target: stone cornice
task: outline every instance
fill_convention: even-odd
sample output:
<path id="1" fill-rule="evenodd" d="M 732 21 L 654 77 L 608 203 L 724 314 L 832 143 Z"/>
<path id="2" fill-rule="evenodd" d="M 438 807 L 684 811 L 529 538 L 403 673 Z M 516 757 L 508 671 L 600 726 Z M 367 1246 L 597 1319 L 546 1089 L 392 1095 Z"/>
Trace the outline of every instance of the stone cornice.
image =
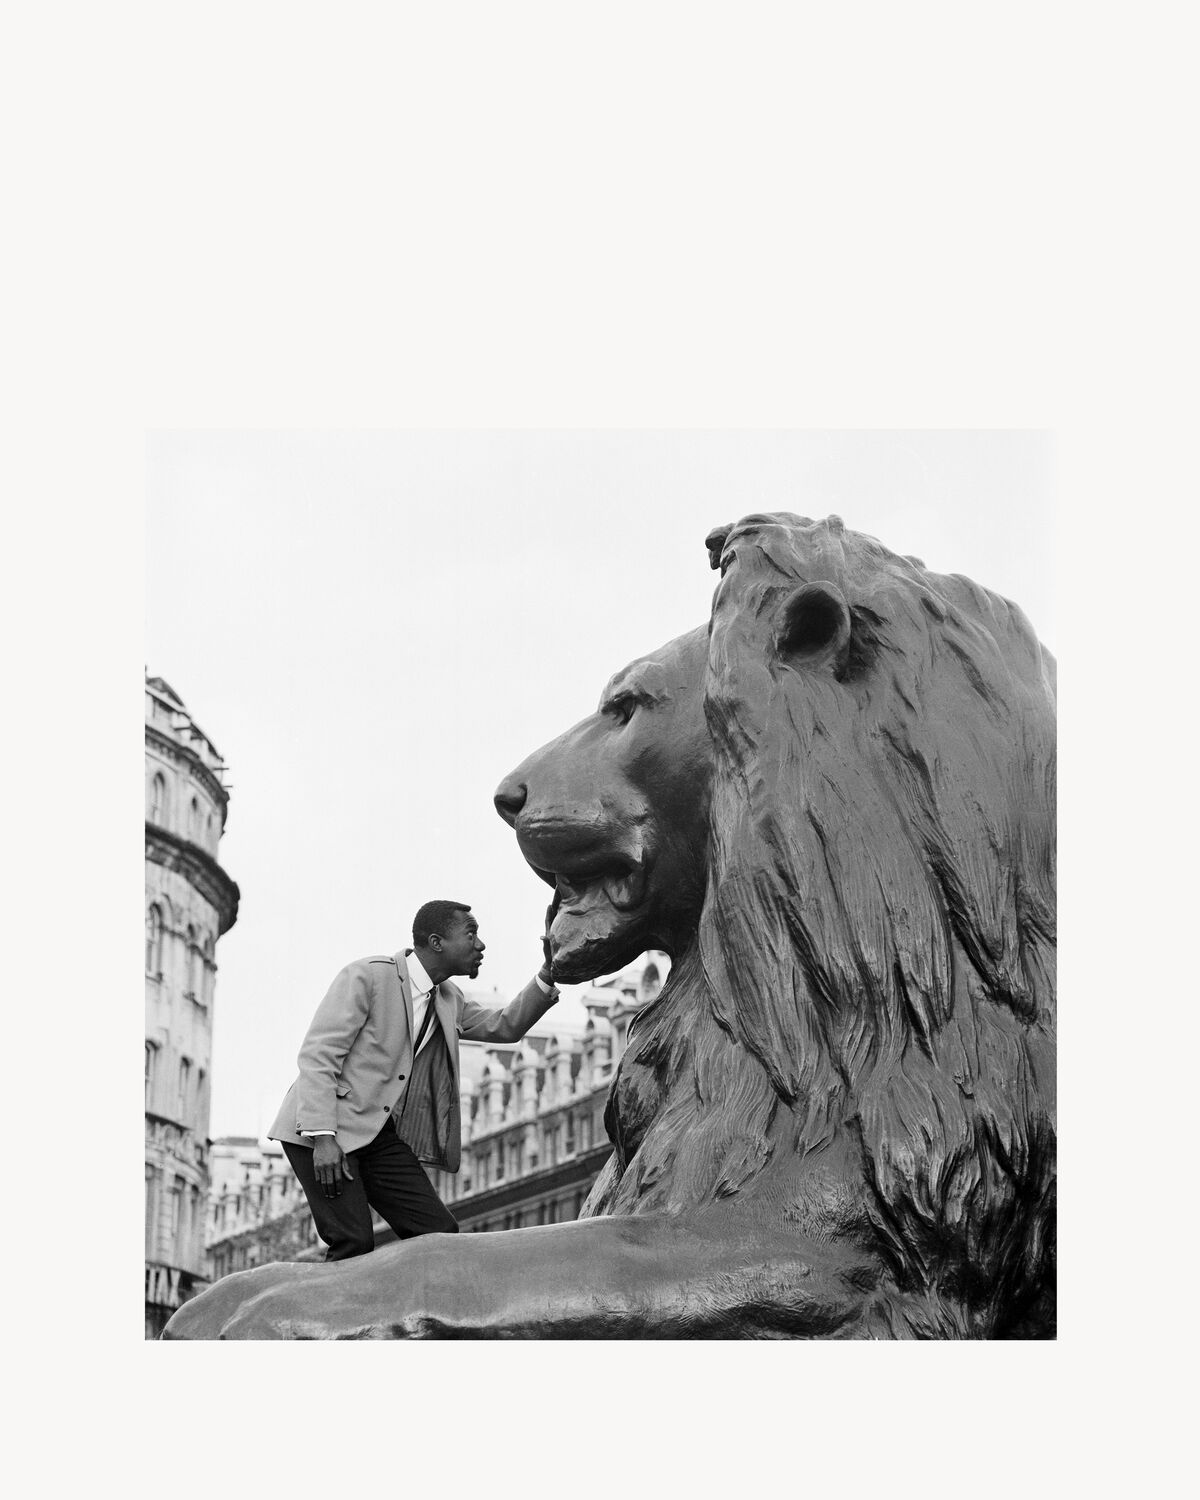
<path id="1" fill-rule="evenodd" d="M 196 845 L 148 821 L 145 825 L 147 859 L 182 875 L 218 913 L 218 937 L 233 927 L 237 917 L 240 895 L 239 887 L 210 856 Z"/>
<path id="2" fill-rule="evenodd" d="M 573 1156 L 522 1175 L 452 1199 L 446 1204 L 457 1219 L 461 1220 L 493 1213 L 522 1203 L 527 1199 L 591 1182 L 613 1153 L 612 1143 L 606 1139 L 603 1143 L 586 1149 Z"/>
<path id="3" fill-rule="evenodd" d="M 536 1114 L 531 1117 L 507 1117 L 498 1123 L 473 1129 L 469 1139 L 463 1139 L 464 1150 L 471 1150 L 483 1144 L 487 1150 L 507 1136 L 517 1136 L 530 1126 L 555 1126 L 563 1116 L 598 1099 L 607 1097 L 615 1074 L 615 1065 L 612 1073 L 582 1091 L 546 1104 L 539 1095 Z M 486 1111 L 486 1085 L 480 1085 L 473 1093 L 473 1097 L 482 1094 Z"/>
<path id="4" fill-rule="evenodd" d="M 196 752 L 157 727 L 147 723 L 145 730 L 147 740 L 174 757 L 185 761 L 221 809 L 223 819 L 229 800 L 229 794 L 213 771 Z"/>

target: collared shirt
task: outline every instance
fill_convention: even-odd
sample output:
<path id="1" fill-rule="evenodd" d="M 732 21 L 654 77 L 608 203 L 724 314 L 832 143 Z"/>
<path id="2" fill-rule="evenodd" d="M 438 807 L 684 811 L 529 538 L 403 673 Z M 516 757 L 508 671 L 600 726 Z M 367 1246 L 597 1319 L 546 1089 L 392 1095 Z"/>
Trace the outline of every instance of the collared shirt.
<path id="1" fill-rule="evenodd" d="M 414 951 L 406 955 L 406 962 L 413 995 L 413 1037 L 418 1036 L 435 987 Z M 421 1051 L 427 1045 L 432 1037 L 435 1023 L 431 1022 L 421 1043 Z"/>

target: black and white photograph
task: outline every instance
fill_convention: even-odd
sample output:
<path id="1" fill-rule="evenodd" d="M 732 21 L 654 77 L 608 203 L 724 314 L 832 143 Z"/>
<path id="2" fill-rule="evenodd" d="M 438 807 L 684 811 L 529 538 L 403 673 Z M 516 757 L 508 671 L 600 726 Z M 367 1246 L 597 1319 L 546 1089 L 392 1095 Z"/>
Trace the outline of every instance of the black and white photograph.
<path id="1" fill-rule="evenodd" d="M 146 1336 L 179 1339 L 1047 1339 L 1056 1331 L 1055 863 L 1054 438 L 1040 432 L 155 434 L 149 438 L 146 713 Z"/>

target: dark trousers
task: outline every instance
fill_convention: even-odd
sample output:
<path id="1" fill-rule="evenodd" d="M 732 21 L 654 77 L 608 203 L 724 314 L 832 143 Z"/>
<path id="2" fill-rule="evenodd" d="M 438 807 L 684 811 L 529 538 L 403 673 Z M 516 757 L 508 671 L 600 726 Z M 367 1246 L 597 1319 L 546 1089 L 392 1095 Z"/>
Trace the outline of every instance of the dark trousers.
<path id="1" fill-rule="evenodd" d="M 427 1175 L 411 1148 L 399 1138 L 391 1120 L 367 1146 L 346 1154 L 353 1180 L 342 1179 L 340 1195 L 328 1198 L 315 1176 L 312 1148 L 283 1142 L 283 1149 L 306 1194 L 319 1236 L 327 1245 L 326 1261 L 349 1258 L 373 1251 L 374 1243 L 371 1210 L 375 1208 L 400 1239 L 436 1232 L 458 1233 L 458 1223 L 437 1195 Z"/>

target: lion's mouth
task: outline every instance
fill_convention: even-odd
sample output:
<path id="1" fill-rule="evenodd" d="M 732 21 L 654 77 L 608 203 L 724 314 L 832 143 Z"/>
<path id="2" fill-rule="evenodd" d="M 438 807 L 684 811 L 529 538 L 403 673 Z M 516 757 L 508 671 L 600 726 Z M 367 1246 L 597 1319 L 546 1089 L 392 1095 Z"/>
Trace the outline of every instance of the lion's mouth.
<path id="1" fill-rule="evenodd" d="M 618 911 L 629 912 L 639 905 L 645 897 L 647 875 L 645 866 L 628 860 L 603 864 L 598 867 L 548 872 L 555 886 L 560 912 L 579 915 L 606 903 Z"/>
<path id="2" fill-rule="evenodd" d="M 594 849 L 578 853 L 541 841 L 526 838 L 523 851 L 535 872 L 556 890 L 549 934 L 556 975 L 570 982 L 589 980 L 625 962 L 624 948 L 637 912 L 646 903 L 651 863 L 645 851 L 627 852 Z"/>

